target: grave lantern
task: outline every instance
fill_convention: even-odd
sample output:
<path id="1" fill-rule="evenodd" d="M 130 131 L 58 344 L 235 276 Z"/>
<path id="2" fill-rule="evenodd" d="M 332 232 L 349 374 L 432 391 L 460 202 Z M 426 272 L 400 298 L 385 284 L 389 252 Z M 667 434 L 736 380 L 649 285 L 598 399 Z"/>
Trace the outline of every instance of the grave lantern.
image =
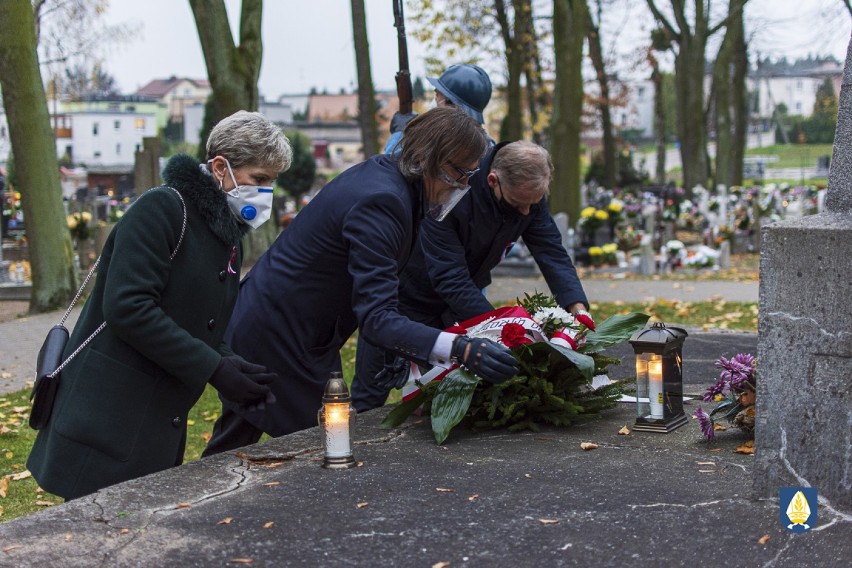
<path id="1" fill-rule="evenodd" d="M 663 322 L 654 322 L 652 326 L 635 333 L 629 340 L 636 355 L 636 376 L 637 418 L 633 430 L 668 433 L 689 422 L 683 411 L 682 346 L 687 335 L 686 331 L 680 328 L 668 327 Z"/>
<path id="2" fill-rule="evenodd" d="M 332 469 L 347 469 L 356 465 L 354 458 L 351 437 L 351 431 L 356 413 L 351 404 L 351 398 L 346 384 L 340 372 L 333 372 L 325 388 L 322 400 L 323 404 L 318 413 L 318 419 L 323 435 L 324 458 L 322 467 Z"/>

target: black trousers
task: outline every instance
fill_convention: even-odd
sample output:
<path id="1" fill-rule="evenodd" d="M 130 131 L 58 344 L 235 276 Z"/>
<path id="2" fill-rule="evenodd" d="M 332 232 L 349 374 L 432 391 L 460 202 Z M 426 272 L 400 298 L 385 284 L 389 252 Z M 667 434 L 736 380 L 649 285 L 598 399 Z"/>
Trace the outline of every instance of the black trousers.
<path id="1" fill-rule="evenodd" d="M 214 424 L 211 438 L 202 454 L 202 458 L 250 445 L 258 442 L 264 431 L 257 428 L 237 414 L 223 406 L 221 415 Z"/>

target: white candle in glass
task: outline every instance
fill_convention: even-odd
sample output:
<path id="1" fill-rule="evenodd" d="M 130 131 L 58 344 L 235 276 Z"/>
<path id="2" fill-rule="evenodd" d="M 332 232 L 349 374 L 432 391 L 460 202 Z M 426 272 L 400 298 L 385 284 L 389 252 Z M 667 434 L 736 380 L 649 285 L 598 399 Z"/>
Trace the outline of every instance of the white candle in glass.
<path id="1" fill-rule="evenodd" d="M 651 417 L 657 419 L 663 419 L 663 378 L 662 361 L 658 356 L 648 362 L 648 374 L 649 396 L 649 401 L 651 412 Z"/>
<path id="2" fill-rule="evenodd" d="M 350 439 L 349 424 L 349 403 L 325 403 L 325 429 L 326 445 L 325 452 L 327 457 L 345 457 L 352 454 Z"/>

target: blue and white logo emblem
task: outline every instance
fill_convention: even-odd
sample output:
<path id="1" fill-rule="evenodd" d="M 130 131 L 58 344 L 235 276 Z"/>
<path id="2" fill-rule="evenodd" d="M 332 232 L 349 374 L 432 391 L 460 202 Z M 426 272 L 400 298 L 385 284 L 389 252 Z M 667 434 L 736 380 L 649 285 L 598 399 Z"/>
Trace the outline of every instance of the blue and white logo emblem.
<path id="1" fill-rule="evenodd" d="M 816 488 L 796 487 L 779 488 L 780 506 L 779 514 L 781 524 L 788 530 L 794 533 L 802 533 L 808 531 L 816 525 L 817 519 L 818 493 Z"/>

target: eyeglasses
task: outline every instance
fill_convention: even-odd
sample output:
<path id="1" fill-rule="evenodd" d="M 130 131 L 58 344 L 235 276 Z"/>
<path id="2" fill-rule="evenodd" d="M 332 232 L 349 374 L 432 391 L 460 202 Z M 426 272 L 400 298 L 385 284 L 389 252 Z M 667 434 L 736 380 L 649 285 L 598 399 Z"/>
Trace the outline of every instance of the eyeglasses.
<path id="1" fill-rule="evenodd" d="M 455 165 L 450 162 L 447 162 L 453 169 L 460 174 L 458 178 L 455 179 L 456 182 L 460 182 L 464 179 L 469 179 L 479 171 L 480 171 L 480 166 L 472 170 L 466 170 Z"/>

